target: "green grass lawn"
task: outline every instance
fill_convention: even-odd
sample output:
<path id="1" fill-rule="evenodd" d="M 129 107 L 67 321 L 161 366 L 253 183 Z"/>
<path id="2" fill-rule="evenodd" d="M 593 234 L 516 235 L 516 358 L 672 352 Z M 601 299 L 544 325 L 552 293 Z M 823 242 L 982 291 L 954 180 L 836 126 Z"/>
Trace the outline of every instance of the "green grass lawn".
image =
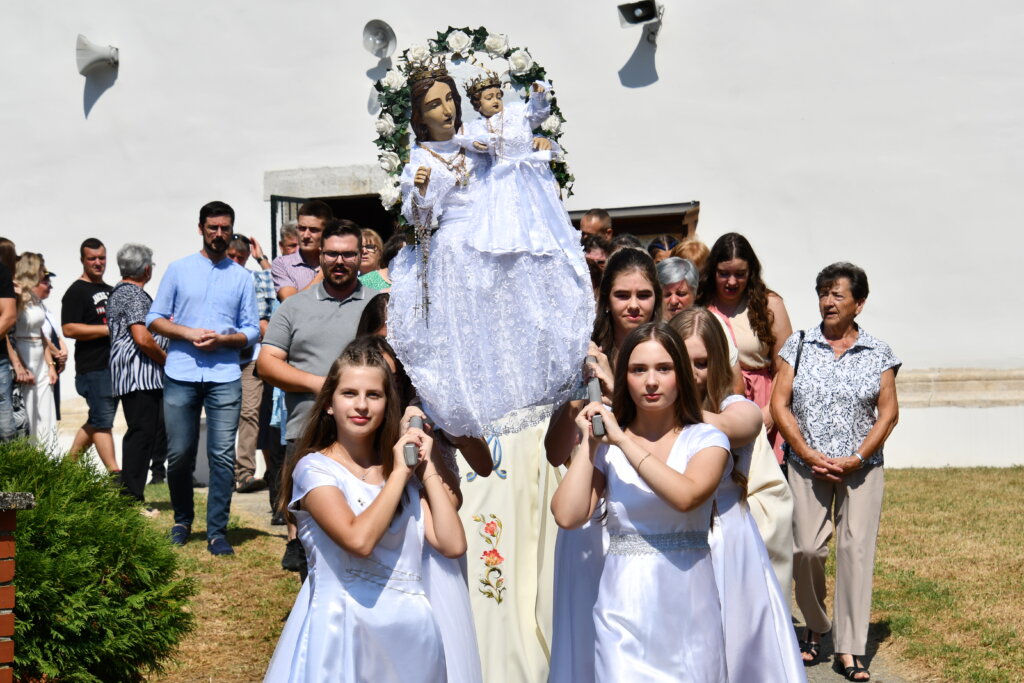
<path id="1" fill-rule="evenodd" d="M 887 471 L 885 500 L 876 561 L 873 614 L 876 630 L 889 631 L 888 654 L 928 680 L 1007 682 L 1024 681 L 1024 504 L 1021 497 L 1024 490 L 1024 467 L 1004 469 L 982 468 L 908 469 Z"/>
<path id="2" fill-rule="evenodd" d="M 200 594 L 193 600 L 192 608 L 196 615 L 196 630 L 182 643 L 176 663 L 169 665 L 166 674 L 148 677 L 149 681 L 163 683 L 243 683 L 261 681 L 299 587 L 297 574 L 283 571 L 279 565 L 285 542 L 280 537 L 263 530 L 250 519 L 234 514 L 230 518 L 227 537 L 237 553 L 232 557 L 212 557 L 206 549 L 205 520 L 205 495 L 199 495 L 197 489 L 195 521 L 190 542 L 180 549 L 183 571 L 197 578 Z M 173 522 L 167 485 L 149 485 L 146 490 L 147 503 L 162 511 L 151 523 L 163 531 L 169 530 Z"/>

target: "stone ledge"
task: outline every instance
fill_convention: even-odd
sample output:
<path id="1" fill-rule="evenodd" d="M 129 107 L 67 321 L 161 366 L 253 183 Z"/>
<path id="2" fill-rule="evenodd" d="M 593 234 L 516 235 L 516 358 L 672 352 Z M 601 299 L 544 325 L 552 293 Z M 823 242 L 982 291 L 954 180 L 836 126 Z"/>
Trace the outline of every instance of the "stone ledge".
<path id="1" fill-rule="evenodd" d="M 303 168 L 272 171 L 265 171 L 263 193 L 265 202 L 273 195 L 305 198 L 312 197 L 359 196 L 374 196 L 389 177 L 377 164 L 357 164 L 339 167 Z"/>
<path id="2" fill-rule="evenodd" d="M 34 495 L 26 492 L 0 492 L 0 511 L 20 510 L 31 509 L 35 507 Z"/>
<path id="3" fill-rule="evenodd" d="M 932 369 L 902 370 L 897 376 L 897 390 L 901 407 L 984 407 L 1024 405 L 1024 369 L 1003 370 L 978 368 L 940 368 Z"/>

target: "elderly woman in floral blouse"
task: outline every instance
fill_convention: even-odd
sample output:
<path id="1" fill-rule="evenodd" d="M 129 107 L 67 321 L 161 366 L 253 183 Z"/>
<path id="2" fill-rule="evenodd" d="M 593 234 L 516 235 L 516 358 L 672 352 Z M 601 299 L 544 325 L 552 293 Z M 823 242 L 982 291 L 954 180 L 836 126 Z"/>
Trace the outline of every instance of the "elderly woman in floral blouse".
<path id="1" fill-rule="evenodd" d="M 849 263 L 834 263 L 819 272 L 816 282 L 822 324 L 789 337 L 780 352 L 781 361 L 771 400 L 771 412 L 790 450 L 789 481 L 794 497 L 794 572 L 796 601 L 806 621 L 807 631 L 801 645 L 805 664 L 817 663 L 821 635 L 834 627 L 835 670 L 851 681 L 868 681 L 871 675 L 863 664 L 870 613 L 873 564 L 883 496 L 883 445 L 899 419 L 895 377 L 901 363 L 888 346 L 855 323 L 868 295 L 868 278 L 862 269 Z M 825 563 L 833 530 L 837 534 L 834 622 L 830 622 L 825 607 Z"/>

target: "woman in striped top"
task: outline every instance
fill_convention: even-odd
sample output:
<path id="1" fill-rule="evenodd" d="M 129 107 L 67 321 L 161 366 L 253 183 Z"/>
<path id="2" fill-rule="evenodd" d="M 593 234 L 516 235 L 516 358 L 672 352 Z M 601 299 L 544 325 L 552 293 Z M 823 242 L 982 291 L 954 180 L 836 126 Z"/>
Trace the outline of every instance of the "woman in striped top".
<path id="1" fill-rule="evenodd" d="M 113 394 L 120 397 L 128 427 L 122 442 L 122 462 L 121 481 L 126 493 L 142 501 L 149 466 L 153 455 L 166 439 L 162 411 L 163 375 L 167 341 L 150 333 L 144 322 L 153 300 L 142 288 L 152 279 L 152 249 L 138 244 L 126 244 L 118 252 L 117 259 L 122 278 L 111 293 L 107 302 L 107 314 L 111 345 L 110 365 Z"/>

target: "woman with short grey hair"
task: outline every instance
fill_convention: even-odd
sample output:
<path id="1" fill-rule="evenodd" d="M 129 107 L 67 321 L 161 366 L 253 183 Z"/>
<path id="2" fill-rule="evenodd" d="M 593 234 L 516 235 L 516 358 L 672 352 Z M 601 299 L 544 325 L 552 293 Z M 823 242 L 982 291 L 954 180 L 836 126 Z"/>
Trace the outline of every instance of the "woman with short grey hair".
<path id="1" fill-rule="evenodd" d="M 110 366 L 113 395 L 120 396 L 128 428 L 123 438 L 121 481 L 124 492 L 140 501 L 144 501 L 144 491 L 148 470 L 153 456 L 165 449 L 166 438 L 162 415 L 163 368 L 166 358 L 167 341 L 151 334 L 144 323 L 153 300 L 143 289 L 153 275 L 152 249 L 140 244 L 126 244 L 116 254 L 122 278 L 110 294 L 107 303 L 107 315 L 111 346 Z"/>
<path id="2" fill-rule="evenodd" d="M 678 313 L 693 305 L 697 295 L 699 273 L 696 267 L 691 261 L 675 257 L 670 257 L 659 262 L 656 267 L 658 279 L 663 291 L 663 318 L 667 322 Z"/>
<path id="3" fill-rule="evenodd" d="M 153 253 L 152 249 L 144 245 L 130 243 L 125 245 L 117 252 L 117 261 L 122 279 L 136 281 L 142 280 L 147 268 L 152 268 L 153 263 L 152 259 Z"/>

